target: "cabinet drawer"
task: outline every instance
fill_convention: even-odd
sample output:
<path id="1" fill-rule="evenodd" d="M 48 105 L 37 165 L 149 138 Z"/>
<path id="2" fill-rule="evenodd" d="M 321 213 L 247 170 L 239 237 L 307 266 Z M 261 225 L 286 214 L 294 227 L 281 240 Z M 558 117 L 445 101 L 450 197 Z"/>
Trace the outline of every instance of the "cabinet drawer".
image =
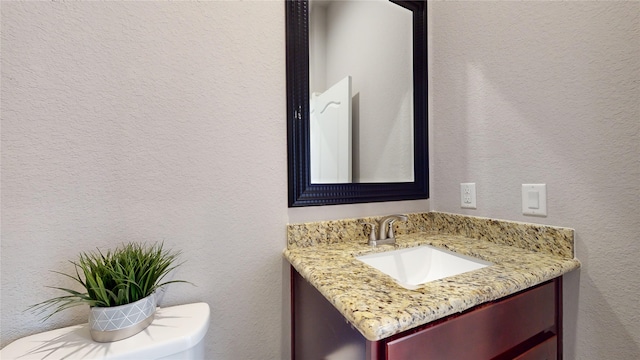
<path id="1" fill-rule="evenodd" d="M 414 359 L 491 359 L 544 331 L 550 330 L 555 334 L 556 304 L 555 284 L 551 282 L 500 301 L 480 306 L 459 316 L 416 332 L 388 342 L 386 347 L 387 359 L 397 360 Z"/>
<path id="2" fill-rule="evenodd" d="M 557 336 L 554 336 L 532 348 L 518 356 L 513 359 L 515 360 L 557 360 Z"/>

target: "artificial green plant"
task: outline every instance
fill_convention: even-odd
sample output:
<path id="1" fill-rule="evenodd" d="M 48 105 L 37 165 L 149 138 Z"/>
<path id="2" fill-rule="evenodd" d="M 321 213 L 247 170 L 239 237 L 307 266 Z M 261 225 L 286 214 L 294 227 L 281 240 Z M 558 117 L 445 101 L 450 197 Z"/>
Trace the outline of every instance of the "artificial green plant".
<path id="1" fill-rule="evenodd" d="M 40 314 L 50 311 L 52 312 L 43 319 L 47 319 L 58 312 L 75 306 L 84 305 L 95 307 L 110 307 L 123 305 L 135 302 L 148 296 L 167 284 L 186 281 L 181 280 L 163 281 L 166 275 L 180 265 L 175 263 L 180 253 L 164 249 L 162 243 L 151 245 L 136 243 L 127 243 L 111 251 L 104 253 L 99 250 L 80 253 L 78 261 L 70 261 L 74 266 L 76 274 L 72 275 L 56 271 L 54 272 L 72 279 L 83 287 L 84 292 L 62 287 L 49 287 L 63 291 L 67 294 L 30 306 L 29 309 Z"/>

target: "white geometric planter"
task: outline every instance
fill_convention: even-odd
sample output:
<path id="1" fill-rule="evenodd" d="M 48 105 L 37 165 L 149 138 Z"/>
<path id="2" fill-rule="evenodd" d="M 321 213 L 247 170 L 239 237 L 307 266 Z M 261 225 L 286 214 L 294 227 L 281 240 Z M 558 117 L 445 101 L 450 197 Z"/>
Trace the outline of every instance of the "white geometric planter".
<path id="1" fill-rule="evenodd" d="M 136 334 L 143 330 L 150 325 L 153 320 L 156 309 L 156 297 L 154 294 L 130 304 L 112 307 L 90 307 L 89 324 L 91 336 L 95 342 L 111 342 L 127 338 Z"/>

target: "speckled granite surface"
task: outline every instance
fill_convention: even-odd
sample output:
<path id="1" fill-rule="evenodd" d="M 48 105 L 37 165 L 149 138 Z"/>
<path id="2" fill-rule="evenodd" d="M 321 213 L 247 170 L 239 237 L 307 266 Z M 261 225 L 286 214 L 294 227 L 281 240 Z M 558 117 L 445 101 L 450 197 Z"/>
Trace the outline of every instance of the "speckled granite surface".
<path id="1" fill-rule="evenodd" d="M 355 219 L 288 225 L 288 248 L 283 253 L 295 269 L 321 293 L 368 340 L 375 341 L 470 308 L 485 302 L 501 298 L 572 271 L 580 266 L 579 260 L 573 258 L 573 233 L 571 229 L 496 220 L 443 213 L 408 214 L 409 220 L 396 226 L 397 249 L 427 244 L 490 261 L 495 265 L 428 283 L 415 290 L 408 290 L 398 285 L 393 279 L 354 258 L 367 253 L 394 250 L 391 246 L 371 247 L 367 245 L 368 231 L 365 223 L 375 221 L 375 218 Z"/>

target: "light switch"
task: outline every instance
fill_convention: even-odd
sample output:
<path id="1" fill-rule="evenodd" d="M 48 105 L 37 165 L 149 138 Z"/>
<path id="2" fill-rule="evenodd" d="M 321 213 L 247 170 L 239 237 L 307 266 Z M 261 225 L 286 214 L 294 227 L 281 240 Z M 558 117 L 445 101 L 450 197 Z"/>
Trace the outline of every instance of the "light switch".
<path id="1" fill-rule="evenodd" d="M 529 209 L 539 209 L 539 192 L 535 190 L 529 190 L 528 193 L 528 204 L 527 204 Z"/>
<path id="2" fill-rule="evenodd" d="M 546 193 L 546 184 L 522 184 L 522 211 L 524 215 L 543 216 L 547 216 Z"/>

